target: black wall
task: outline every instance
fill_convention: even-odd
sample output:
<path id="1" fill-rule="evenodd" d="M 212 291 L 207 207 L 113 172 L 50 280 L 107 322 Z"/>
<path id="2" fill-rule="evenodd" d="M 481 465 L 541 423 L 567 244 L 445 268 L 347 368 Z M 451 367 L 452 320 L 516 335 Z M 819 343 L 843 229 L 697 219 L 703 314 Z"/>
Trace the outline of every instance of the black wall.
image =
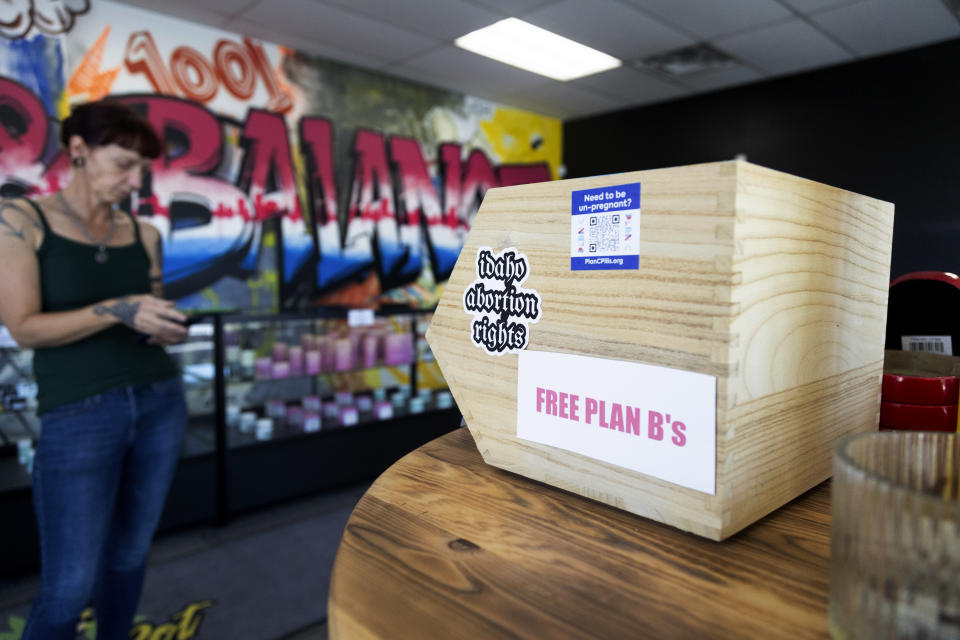
<path id="1" fill-rule="evenodd" d="M 730 159 L 742 152 L 750 162 L 896 203 L 891 278 L 915 270 L 960 271 L 960 39 L 909 51 L 703 95 L 564 123 L 564 159 L 568 178 Z"/>

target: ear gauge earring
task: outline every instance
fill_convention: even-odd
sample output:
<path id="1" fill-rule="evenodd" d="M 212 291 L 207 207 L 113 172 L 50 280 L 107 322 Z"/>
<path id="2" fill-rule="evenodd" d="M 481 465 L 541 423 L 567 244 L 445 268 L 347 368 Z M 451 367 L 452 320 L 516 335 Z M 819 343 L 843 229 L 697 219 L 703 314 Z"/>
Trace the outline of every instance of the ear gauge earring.
<path id="1" fill-rule="evenodd" d="M 71 158 L 71 164 L 75 167 L 80 168 L 85 165 L 85 159 L 79 156 Z"/>

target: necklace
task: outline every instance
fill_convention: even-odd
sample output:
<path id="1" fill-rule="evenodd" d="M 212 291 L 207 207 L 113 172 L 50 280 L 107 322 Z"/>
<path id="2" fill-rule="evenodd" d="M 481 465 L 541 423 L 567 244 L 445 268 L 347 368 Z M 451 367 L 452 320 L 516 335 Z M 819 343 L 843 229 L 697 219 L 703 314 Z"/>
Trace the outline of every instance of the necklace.
<path id="1" fill-rule="evenodd" d="M 60 206 L 67 215 L 80 230 L 86 239 L 91 243 L 96 246 L 96 252 L 94 256 L 95 261 L 100 264 L 105 264 L 108 260 L 108 255 L 106 245 L 110 240 L 113 234 L 115 226 L 115 219 L 111 210 L 110 215 L 110 223 L 106 234 L 102 241 L 98 241 L 86 227 L 82 222 L 79 216 L 71 206 L 67 202 L 63 196 L 61 191 L 57 191 L 57 195 Z"/>

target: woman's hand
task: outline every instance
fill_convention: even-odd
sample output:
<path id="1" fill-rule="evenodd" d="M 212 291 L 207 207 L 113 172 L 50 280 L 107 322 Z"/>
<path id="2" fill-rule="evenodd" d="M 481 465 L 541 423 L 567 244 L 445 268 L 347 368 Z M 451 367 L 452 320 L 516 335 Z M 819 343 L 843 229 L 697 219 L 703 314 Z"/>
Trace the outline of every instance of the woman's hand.
<path id="1" fill-rule="evenodd" d="M 96 315 L 111 316 L 132 329 L 149 336 L 148 343 L 167 345 L 183 342 L 187 338 L 186 316 L 174 308 L 174 303 L 149 294 L 127 296 L 111 300 L 95 305 L 93 311 Z"/>

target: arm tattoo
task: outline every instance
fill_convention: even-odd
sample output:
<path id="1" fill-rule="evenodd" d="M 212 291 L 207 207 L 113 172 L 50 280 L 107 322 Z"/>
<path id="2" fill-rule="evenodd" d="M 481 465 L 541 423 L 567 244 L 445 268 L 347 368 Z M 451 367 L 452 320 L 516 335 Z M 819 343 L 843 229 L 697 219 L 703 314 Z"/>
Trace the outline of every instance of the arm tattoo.
<path id="1" fill-rule="evenodd" d="M 130 303 L 126 299 L 122 299 L 111 305 L 103 304 L 96 305 L 93 310 L 96 315 L 111 315 L 119 319 L 122 323 L 131 328 L 134 328 L 134 319 L 140 307 L 140 302 Z"/>
<path id="2" fill-rule="evenodd" d="M 28 217 L 21 209 L 10 202 L 0 203 L 0 234 L 8 236 L 15 237 L 22 241 L 26 240 L 24 232 L 24 225 L 21 225 L 20 228 L 15 227 L 10 220 L 6 217 L 5 212 L 12 210 L 18 212 L 21 216 Z M 32 221 L 34 226 L 41 229 L 43 228 L 34 221 Z"/>

